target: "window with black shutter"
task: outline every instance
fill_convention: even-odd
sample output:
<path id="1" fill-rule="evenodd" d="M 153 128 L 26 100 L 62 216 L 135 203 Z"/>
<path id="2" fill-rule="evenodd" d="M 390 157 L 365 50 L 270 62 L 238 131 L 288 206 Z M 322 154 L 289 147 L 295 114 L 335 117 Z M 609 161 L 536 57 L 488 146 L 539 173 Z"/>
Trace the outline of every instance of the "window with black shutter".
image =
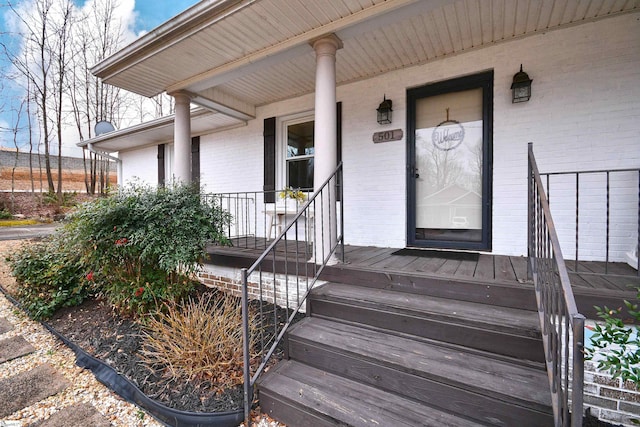
<path id="1" fill-rule="evenodd" d="M 280 137 L 284 142 L 284 154 L 281 158 L 282 163 L 281 178 L 285 181 L 280 185 L 289 187 L 313 190 L 313 167 L 315 150 L 314 143 L 314 121 L 299 116 L 290 122 L 284 121 L 283 131 L 286 133 Z M 263 190 L 270 193 L 265 193 L 265 203 L 275 203 L 275 198 L 277 167 L 277 156 L 276 117 L 264 119 L 264 183 Z M 337 119 L 336 123 L 337 159 L 338 164 L 342 159 L 342 103 L 338 102 L 336 106 Z"/>

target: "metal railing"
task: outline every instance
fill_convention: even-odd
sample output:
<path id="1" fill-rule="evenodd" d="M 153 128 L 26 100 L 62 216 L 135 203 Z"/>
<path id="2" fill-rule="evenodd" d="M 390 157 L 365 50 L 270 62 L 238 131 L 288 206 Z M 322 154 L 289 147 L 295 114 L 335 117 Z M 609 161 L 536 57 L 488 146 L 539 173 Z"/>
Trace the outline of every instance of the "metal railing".
<path id="1" fill-rule="evenodd" d="M 556 207 L 551 197 L 552 183 L 554 191 L 559 193 L 563 203 L 567 209 L 574 208 L 575 238 L 574 269 L 577 273 L 580 269 L 579 260 L 586 258 L 581 255 L 581 235 L 584 241 L 599 247 L 604 243 L 604 259 L 604 274 L 610 274 L 612 238 L 617 238 L 618 253 L 629 250 L 633 253 L 633 248 L 625 246 L 629 244 L 629 228 L 636 227 L 636 241 L 631 245 L 636 247 L 636 275 L 640 276 L 640 257 L 637 252 L 640 245 L 640 168 L 626 169 L 594 170 L 562 172 L 549 172 L 539 174 L 546 186 L 547 198 L 551 206 Z M 589 190 L 587 194 L 600 196 L 595 200 L 589 200 L 581 191 L 586 186 Z M 612 181 L 617 177 L 617 197 L 612 196 Z M 597 227 L 597 222 L 602 216 L 601 211 L 605 212 L 604 224 Z M 585 219 L 580 216 L 581 209 L 592 214 Z M 633 191 L 638 196 L 637 206 L 633 206 Z M 582 269 L 580 274 L 603 274 Z M 631 274 L 617 269 L 615 275 L 629 275 Z M 566 189 L 573 187 L 575 189 L 572 196 Z M 619 254 L 614 261 L 621 261 Z M 614 215 L 615 221 L 611 222 Z M 580 226 L 584 221 L 584 227 Z M 587 235 L 583 229 L 587 230 Z M 600 228 L 599 232 L 595 231 Z"/>
<path id="2" fill-rule="evenodd" d="M 584 357 L 584 327 L 585 317 L 578 312 L 548 202 L 533 152 L 532 143 L 528 145 L 528 269 L 530 277 L 534 283 L 540 321 L 556 426 L 582 426 L 583 410 Z"/>
<path id="3" fill-rule="evenodd" d="M 250 268 L 242 270 L 242 294 L 244 369 L 244 404 L 246 425 L 250 425 L 249 415 L 253 400 L 253 388 L 260 375 L 267 367 L 273 354 L 284 351 L 281 342 L 287 330 L 300 311 L 309 293 L 340 244 L 344 257 L 343 220 L 342 196 L 342 164 L 340 163 L 330 177 L 308 199 L 285 225 Z M 249 306 L 250 292 L 253 298 L 251 310 Z M 285 208 L 284 213 L 286 219 L 288 212 Z"/>
<path id="4" fill-rule="evenodd" d="M 225 231 L 226 236 L 234 247 L 249 249 L 266 249 L 272 236 L 277 234 L 287 216 L 295 215 L 304 206 L 304 202 L 309 198 L 311 191 L 307 190 L 300 190 L 304 196 L 302 200 L 283 197 L 284 190 L 277 191 L 260 191 L 220 193 L 208 194 L 204 196 L 206 200 L 214 203 L 228 213 L 232 219 Z"/>

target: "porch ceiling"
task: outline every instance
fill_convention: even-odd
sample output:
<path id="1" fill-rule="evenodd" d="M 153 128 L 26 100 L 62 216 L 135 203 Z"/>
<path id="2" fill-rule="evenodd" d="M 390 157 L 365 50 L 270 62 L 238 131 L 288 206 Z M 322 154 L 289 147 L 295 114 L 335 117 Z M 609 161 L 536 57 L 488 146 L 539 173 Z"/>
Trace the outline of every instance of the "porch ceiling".
<path id="1" fill-rule="evenodd" d="M 309 42 L 325 34 L 334 33 L 343 41 L 344 47 L 337 52 L 337 83 L 342 84 L 500 42 L 615 15 L 640 10 L 640 0 L 607 0 L 601 1 L 553 0 L 331 0 L 220 0 L 202 2 L 144 36 L 120 52 L 97 65 L 92 71 L 106 82 L 146 96 L 152 96 L 162 92 L 188 91 L 192 94 L 196 103 L 238 118 L 255 117 L 255 107 L 312 92 L 315 84 L 315 56 Z"/>

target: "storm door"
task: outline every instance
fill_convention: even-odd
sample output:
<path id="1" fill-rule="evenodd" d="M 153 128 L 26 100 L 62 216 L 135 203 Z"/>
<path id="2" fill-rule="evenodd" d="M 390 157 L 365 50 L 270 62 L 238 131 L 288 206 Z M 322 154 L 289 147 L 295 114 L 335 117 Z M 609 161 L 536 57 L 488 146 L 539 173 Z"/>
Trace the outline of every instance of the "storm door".
<path id="1" fill-rule="evenodd" d="M 492 148 L 492 103 L 493 71 L 482 74 L 429 85 L 409 90 L 407 95 L 408 103 L 407 129 L 408 157 L 407 177 L 408 199 L 408 245 L 422 247 L 474 249 L 487 250 L 491 248 L 491 178 Z"/>

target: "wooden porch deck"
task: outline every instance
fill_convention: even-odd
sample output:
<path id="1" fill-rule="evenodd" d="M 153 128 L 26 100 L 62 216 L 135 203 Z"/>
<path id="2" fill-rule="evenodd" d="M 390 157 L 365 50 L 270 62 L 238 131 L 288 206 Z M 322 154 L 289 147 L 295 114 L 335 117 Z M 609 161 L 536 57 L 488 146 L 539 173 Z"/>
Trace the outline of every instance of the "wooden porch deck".
<path id="1" fill-rule="evenodd" d="M 345 250 L 345 264 L 355 267 L 443 276 L 452 276 L 458 278 L 470 278 L 495 282 L 527 283 L 527 257 L 506 256 L 480 253 L 475 260 L 471 257 L 447 257 L 448 252 L 424 251 L 424 254 L 416 255 L 421 250 L 414 250 L 414 254 L 394 255 L 399 249 L 354 246 L 346 245 Z M 635 270 L 624 263 L 610 263 L 605 273 L 605 262 L 579 261 L 577 267 L 574 260 L 566 261 L 573 287 L 596 290 L 605 290 L 635 294 L 636 288 L 640 287 L 640 278 Z"/>
<path id="2" fill-rule="evenodd" d="M 440 251 L 404 250 L 405 254 L 398 254 L 399 248 L 366 247 L 349 245 L 344 246 L 344 262 L 334 266 L 341 270 L 341 274 L 356 276 L 366 273 L 378 273 L 387 274 L 391 277 L 404 276 L 418 277 L 422 282 L 430 278 L 439 279 L 440 283 L 455 280 L 479 282 L 509 287 L 532 287 L 532 283 L 527 280 L 527 261 L 525 257 Z M 595 318 L 594 305 L 616 307 L 622 306 L 622 300 L 635 300 L 640 284 L 640 279 L 636 270 L 624 263 L 610 263 L 606 268 L 604 262 L 581 261 L 577 265 L 570 259 L 566 264 L 579 308 L 588 317 Z M 263 240 L 255 242 L 255 249 L 244 248 L 239 245 L 231 247 L 209 247 L 209 253 L 212 257 L 211 263 L 239 267 L 248 267 L 262 252 L 268 243 Z M 290 241 L 285 245 L 279 245 L 277 249 L 278 258 L 286 256 L 291 260 L 296 251 L 300 254 L 306 254 L 303 244 Z M 312 253 L 308 247 L 306 253 Z M 302 267 L 297 271 L 306 271 Z M 338 253 L 339 260 L 342 254 Z"/>

